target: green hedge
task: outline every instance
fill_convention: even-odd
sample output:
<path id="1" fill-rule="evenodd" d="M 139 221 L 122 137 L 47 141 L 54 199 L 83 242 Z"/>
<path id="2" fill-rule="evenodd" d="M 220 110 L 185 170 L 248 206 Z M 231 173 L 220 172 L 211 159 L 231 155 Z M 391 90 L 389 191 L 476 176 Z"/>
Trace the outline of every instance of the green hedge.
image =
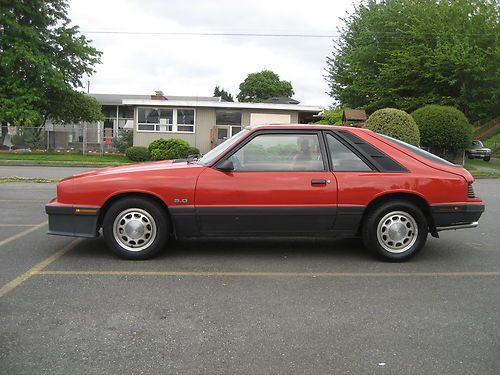
<path id="1" fill-rule="evenodd" d="M 414 111 L 411 115 L 415 120 L 420 130 L 422 145 L 429 148 L 434 152 L 442 155 L 450 153 L 455 153 L 465 149 L 470 144 L 472 137 L 472 128 L 464 114 L 456 108 L 436 105 L 428 105 Z"/>
<path id="2" fill-rule="evenodd" d="M 150 153 L 148 149 L 144 147 L 138 146 L 134 146 L 126 149 L 125 154 L 128 159 L 132 161 L 141 162 L 150 160 Z"/>
<path id="3" fill-rule="evenodd" d="M 369 129 L 375 132 L 387 135 L 414 145 L 419 146 L 420 142 L 420 134 L 419 129 L 414 119 L 407 113 L 401 110 L 390 108 L 386 108 L 375 111 L 366 122 L 364 127 Z"/>
<path id="4" fill-rule="evenodd" d="M 159 139 L 154 141 L 150 144 L 148 148 L 150 152 L 152 160 L 169 160 L 182 158 L 186 158 L 191 155 L 199 155 L 199 149 L 190 146 L 189 143 L 183 140 L 174 138 L 172 139 Z"/>

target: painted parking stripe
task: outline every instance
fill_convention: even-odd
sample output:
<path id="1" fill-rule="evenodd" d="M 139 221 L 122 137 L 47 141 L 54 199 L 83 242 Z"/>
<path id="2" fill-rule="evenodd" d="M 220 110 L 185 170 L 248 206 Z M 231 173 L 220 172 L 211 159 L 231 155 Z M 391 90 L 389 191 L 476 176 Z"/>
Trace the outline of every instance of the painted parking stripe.
<path id="1" fill-rule="evenodd" d="M 17 234 L 0 241 L 0 246 L 7 244 L 24 236 L 46 225 L 47 225 L 48 221 L 45 221 L 21 232 Z"/>
<path id="2" fill-rule="evenodd" d="M 343 272 L 195 272 L 173 271 L 91 271 L 51 270 L 38 272 L 39 275 L 66 276 L 180 276 L 203 277 L 209 277 L 213 276 L 218 277 L 308 277 L 312 278 L 319 277 L 327 278 L 342 277 L 454 277 L 477 276 L 500 276 L 500 272 L 493 271 L 491 272 L 392 272 L 388 273 L 380 272 L 349 273 Z"/>
<path id="3" fill-rule="evenodd" d="M 79 243 L 83 240 L 79 238 L 74 240 L 55 253 L 40 262 L 25 272 L 9 282 L 0 288 L 0 298 L 20 285 L 27 280 L 33 276 L 38 274 L 45 268 L 66 253 L 75 247 Z"/>

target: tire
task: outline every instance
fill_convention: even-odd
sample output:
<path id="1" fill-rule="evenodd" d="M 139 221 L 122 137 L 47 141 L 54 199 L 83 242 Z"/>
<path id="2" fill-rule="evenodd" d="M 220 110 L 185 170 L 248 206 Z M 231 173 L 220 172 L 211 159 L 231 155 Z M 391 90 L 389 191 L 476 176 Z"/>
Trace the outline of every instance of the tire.
<path id="1" fill-rule="evenodd" d="M 426 217 L 418 207 L 409 202 L 400 200 L 386 202 L 373 208 L 366 216 L 362 229 L 362 237 L 365 246 L 381 259 L 385 261 L 398 262 L 406 261 L 417 254 L 426 243 L 428 232 L 428 223 Z"/>
<path id="2" fill-rule="evenodd" d="M 468 153 L 466 153 L 467 158 L 470 159 L 474 159 L 474 156 L 472 154 Z"/>
<path id="3" fill-rule="evenodd" d="M 489 156 L 483 158 L 484 161 L 489 162 L 491 157 Z"/>
<path id="4" fill-rule="evenodd" d="M 159 207 L 156 203 L 148 199 L 132 197 L 119 200 L 110 207 L 105 214 L 103 222 L 103 232 L 105 240 L 108 246 L 115 254 L 124 259 L 135 260 L 149 259 L 158 254 L 165 246 L 168 240 L 169 234 L 168 220 L 163 209 Z"/>

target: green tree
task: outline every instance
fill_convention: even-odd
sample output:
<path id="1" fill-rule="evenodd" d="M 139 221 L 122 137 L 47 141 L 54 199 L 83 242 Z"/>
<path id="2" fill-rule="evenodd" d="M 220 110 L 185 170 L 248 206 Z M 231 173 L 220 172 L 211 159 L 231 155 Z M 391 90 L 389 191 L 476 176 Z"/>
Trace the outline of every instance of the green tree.
<path id="1" fill-rule="evenodd" d="M 220 89 L 218 85 L 217 85 L 214 90 L 213 98 L 214 97 L 221 97 L 223 101 L 230 102 L 234 102 L 233 96 L 230 93 L 223 89 Z"/>
<path id="2" fill-rule="evenodd" d="M 340 31 L 340 38 L 336 41 L 332 56 L 327 58 L 327 81 L 329 85 L 329 94 L 343 104 L 354 108 L 361 107 L 370 112 L 386 107 L 395 107 L 410 112 L 426 104 L 437 104 L 457 107 L 472 120 L 494 117 L 499 114 L 500 88 L 500 37 L 499 9 L 497 0 L 403 0 L 377 1 L 371 0 L 360 4 L 345 20 L 345 25 Z"/>
<path id="3" fill-rule="evenodd" d="M 269 98 L 278 96 L 291 97 L 294 93 L 292 85 L 289 81 L 284 81 L 280 80 L 279 75 L 269 70 L 262 70 L 264 71 L 249 74 L 243 82 L 239 86 L 240 93 L 237 96 L 238 101 L 243 102 L 261 102 Z"/>
<path id="4" fill-rule="evenodd" d="M 378 133 L 384 134 L 419 147 L 420 141 L 420 133 L 417 124 L 411 115 L 401 110 L 390 108 L 385 108 L 376 111 L 368 118 L 364 127 Z"/>
<path id="5" fill-rule="evenodd" d="M 37 126 L 42 127 L 50 116 L 57 122 L 72 121 L 94 121 L 99 118 L 97 102 L 76 90 L 81 84 L 82 75 L 92 75 L 94 65 L 98 63 L 101 53 L 90 45 L 90 41 L 80 34 L 77 26 L 70 26 L 67 14 L 68 0 L 20 0 L 12 1 L 0 0 L 0 123 L 4 124 Z"/>
<path id="6" fill-rule="evenodd" d="M 427 105 L 411 113 L 420 130 L 422 146 L 426 146 L 433 152 L 446 157 L 450 154 L 456 154 L 464 149 L 469 145 L 472 138 L 472 128 L 467 119 L 462 112 L 455 108 L 435 105 Z"/>

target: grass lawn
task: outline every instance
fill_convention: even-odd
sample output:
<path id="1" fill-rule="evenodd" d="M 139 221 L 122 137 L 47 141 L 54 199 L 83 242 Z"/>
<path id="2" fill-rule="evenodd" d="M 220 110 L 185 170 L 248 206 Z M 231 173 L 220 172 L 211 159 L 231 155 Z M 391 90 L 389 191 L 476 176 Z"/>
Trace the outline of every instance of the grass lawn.
<path id="1" fill-rule="evenodd" d="M 465 164 L 465 168 L 475 177 L 500 177 L 500 164 L 495 163 L 491 161 L 490 162 L 486 162 L 480 159 L 474 159 L 470 160 L 468 159 Z"/>
<path id="2" fill-rule="evenodd" d="M 500 157 L 500 133 L 498 133 L 483 141 L 483 143 L 486 147 L 491 148 L 493 152 L 492 156 L 495 157 Z"/>
<path id="3" fill-rule="evenodd" d="M 4 152 L 0 152 L 0 164 L 42 164 L 73 165 L 89 165 L 93 166 L 106 165 L 117 165 L 131 163 L 125 156 L 121 155 L 110 154 L 98 155 L 84 155 L 80 153 L 58 153 L 36 152 L 24 153 Z"/>

